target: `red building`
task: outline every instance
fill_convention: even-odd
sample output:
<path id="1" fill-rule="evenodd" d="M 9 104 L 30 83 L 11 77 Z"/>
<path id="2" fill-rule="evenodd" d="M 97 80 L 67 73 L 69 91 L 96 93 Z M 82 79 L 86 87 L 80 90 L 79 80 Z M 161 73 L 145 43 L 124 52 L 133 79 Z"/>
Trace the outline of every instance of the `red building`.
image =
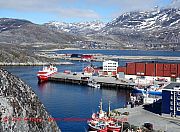
<path id="1" fill-rule="evenodd" d="M 175 80 L 180 78 L 180 63 L 174 63 L 168 62 L 170 63 L 153 62 L 129 62 L 131 63 L 127 63 L 125 67 L 118 67 L 117 70 L 119 72 L 124 72 L 126 76 L 127 75 L 144 76 L 163 77 L 167 77 L 171 78 L 171 80 L 175 79 Z"/>
<path id="2" fill-rule="evenodd" d="M 85 61 L 89 60 L 93 60 L 94 58 L 94 56 L 92 55 L 83 55 L 82 54 L 81 59 Z"/>
<path id="3" fill-rule="evenodd" d="M 95 69 L 89 65 L 90 66 L 88 66 L 83 69 L 84 75 L 93 75 L 95 73 Z"/>

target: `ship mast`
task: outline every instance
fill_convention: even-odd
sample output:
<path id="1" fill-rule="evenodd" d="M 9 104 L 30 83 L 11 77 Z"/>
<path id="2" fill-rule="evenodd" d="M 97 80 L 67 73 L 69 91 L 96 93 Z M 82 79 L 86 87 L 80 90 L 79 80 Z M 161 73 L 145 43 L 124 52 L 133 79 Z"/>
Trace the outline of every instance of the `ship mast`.
<path id="1" fill-rule="evenodd" d="M 99 113 L 103 113 L 102 106 L 102 99 L 100 100 Z"/>
<path id="2" fill-rule="evenodd" d="M 110 102 L 109 100 L 108 107 L 108 117 L 110 117 Z"/>

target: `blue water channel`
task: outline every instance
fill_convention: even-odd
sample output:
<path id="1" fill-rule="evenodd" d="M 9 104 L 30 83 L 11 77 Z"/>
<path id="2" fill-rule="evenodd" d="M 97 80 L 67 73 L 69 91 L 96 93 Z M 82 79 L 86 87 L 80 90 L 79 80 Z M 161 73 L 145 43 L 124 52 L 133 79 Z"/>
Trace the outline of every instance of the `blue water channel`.
<path id="1" fill-rule="evenodd" d="M 56 122 L 60 128 L 63 132 L 82 132 L 86 131 L 87 127 L 86 119 L 90 118 L 93 112 L 97 112 L 100 99 L 102 98 L 103 102 L 103 107 L 106 112 L 108 107 L 108 102 L 110 99 L 112 109 L 123 107 L 129 99 L 129 91 L 112 89 L 104 89 L 106 88 L 98 89 L 92 88 L 87 86 L 75 85 L 71 84 L 57 83 L 53 82 L 43 83 L 39 85 L 38 84 L 36 76 L 37 71 L 41 69 L 43 67 L 39 66 L 14 66 L 10 67 L 5 67 L 6 69 L 19 77 L 27 83 L 28 85 L 32 87 L 32 88 L 38 96 L 40 100 L 45 106 L 48 112 L 55 118 L 61 119 L 60 120 Z M 81 62 L 78 62 L 78 64 L 72 65 L 66 65 L 58 66 L 59 71 L 63 71 L 66 69 L 73 71 L 81 71 L 82 67 L 88 64 L 87 62 L 82 62 L 85 64 L 81 64 Z"/>

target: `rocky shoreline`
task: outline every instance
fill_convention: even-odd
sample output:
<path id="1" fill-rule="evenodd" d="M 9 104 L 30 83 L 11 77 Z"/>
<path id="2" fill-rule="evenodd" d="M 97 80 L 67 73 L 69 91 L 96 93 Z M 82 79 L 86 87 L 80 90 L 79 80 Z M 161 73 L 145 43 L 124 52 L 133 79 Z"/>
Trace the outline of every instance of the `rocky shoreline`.
<path id="1" fill-rule="evenodd" d="M 38 66 L 49 65 L 50 63 L 46 63 L 42 62 L 34 63 L 30 62 L 26 63 L 12 63 L 0 62 L 0 66 Z M 59 65 L 71 65 L 74 63 L 68 62 L 50 62 L 52 63 L 50 64 Z"/>
<path id="2" fill-rule="evenodd" d="M 53 132 L 60 132 L 60 130 L 57 125 L 55 121 L 48 119 L 52 119 L 51 115 L 49 115 L 44 106 L 40 101 L 39 99 L 32 89 L 20 79 L 7 71 L 3 69 L 0 69 L 0 117 L 1 121 L 0 126 L 0 131 L 13 131 L 18 132 L 16 131 L 23 132 Z"/>

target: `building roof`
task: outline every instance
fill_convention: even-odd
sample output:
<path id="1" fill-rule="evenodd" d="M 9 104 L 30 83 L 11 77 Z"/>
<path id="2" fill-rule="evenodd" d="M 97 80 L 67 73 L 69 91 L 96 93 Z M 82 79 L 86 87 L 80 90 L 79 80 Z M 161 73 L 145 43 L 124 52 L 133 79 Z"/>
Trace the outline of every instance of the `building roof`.
<path id="1" fill-rule="evenodd" d="M 155 63 L 153 64 L 157 63 L 168 64 L 180 64 L 180 61 L 176 60 L 153 60 L 155 61 L 149 60 L 151 61 L 145 60 L 147 61 L 141 61 L 127 62 L 128 63 Z"/>
<path id="2" fill-rule="evenodd" d="M 119 63 L 117 61 L 109 60 L 105 61 L 102 63 Z"/>
<path id="3" fill-rule="evenodd" d="M 180 83 L 172 83 L 168 84 L 167 86 L 165 86 L 163 90 L 170 91 L 180 91 Z"/>

